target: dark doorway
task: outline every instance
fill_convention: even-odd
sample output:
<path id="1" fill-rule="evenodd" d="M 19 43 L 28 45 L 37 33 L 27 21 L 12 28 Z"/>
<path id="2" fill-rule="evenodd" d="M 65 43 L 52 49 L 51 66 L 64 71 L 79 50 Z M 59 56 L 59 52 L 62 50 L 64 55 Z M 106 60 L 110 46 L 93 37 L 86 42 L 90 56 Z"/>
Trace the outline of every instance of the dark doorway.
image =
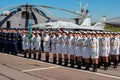
<path id="1" fill-rule="evenodd" d="M 11 21 L 7 21 L 6 26 L 6 28 L 9 28 L 7 29 L 11 28 Z"/>

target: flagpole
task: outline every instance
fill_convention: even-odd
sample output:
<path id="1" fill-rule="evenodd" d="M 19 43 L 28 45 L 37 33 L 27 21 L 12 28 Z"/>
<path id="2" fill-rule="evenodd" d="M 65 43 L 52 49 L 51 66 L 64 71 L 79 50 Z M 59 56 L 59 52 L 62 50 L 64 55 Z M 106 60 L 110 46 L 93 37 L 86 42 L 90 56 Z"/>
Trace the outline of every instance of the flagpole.
<path id="1" fill-rule="evenodd" d="M 32 19 L 30 19 L 29 28 L 29 33 L 30 45 L 30 51 L 29 58 L 31 58 L 31 44 L 32 32 Z"/>

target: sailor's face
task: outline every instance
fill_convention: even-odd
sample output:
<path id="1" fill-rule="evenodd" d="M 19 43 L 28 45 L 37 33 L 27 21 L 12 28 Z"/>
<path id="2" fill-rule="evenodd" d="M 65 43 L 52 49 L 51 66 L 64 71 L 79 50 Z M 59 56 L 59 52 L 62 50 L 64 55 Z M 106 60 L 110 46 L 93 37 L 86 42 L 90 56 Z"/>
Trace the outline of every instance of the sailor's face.
<path id="1" fill-rule="evenodd" d="M 103 34 L 103 37 L 106 37 L 106 34 Z"/>
<path id="2" fill-rule="evenodd" d="M 88 36 L 86 35 L 85 33 L 83 36 L 84 38 Z"/>
<path id="3" fill-rule="evenodd" d="M 81 34 L 77 34 L 75 35 L 79 37 L 80 35 Z"/>
<path id="4" fill-rule="evenodd" d="M 63 36 L 66 36 L 66 33 L 63 33 Z"/>
<path id="5" fill-rule="evenodd" d="M 39 35 L 37 32 L 36 36 L 38 37 Z"/>
<path id="6" fill-rule="evenodd" d="M 72 33 L 70 33 L 69 36 L 72 36 Z"/>
<path id="7" fill-rule="evenodd" d="M 55 33 L 52 33 L 52 36 L 55 36 Z"/>
<path id="8" fill-rule="evenodd" d="M 95 36 L 95 34 L 92 34 L 91 37 L 94 38 Z"/>

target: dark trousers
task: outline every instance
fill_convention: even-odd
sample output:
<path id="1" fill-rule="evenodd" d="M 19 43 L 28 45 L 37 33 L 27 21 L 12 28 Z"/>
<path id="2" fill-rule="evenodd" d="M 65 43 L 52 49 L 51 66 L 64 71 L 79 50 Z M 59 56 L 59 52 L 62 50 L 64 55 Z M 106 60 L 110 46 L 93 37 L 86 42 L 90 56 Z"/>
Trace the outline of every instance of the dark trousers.
<path id="1" fill-rule="evenodd" d="M 12 52 L 11 50 L 12 54 L 17 55 L 18 49 L 17 43 L 13 43 L 12 46 Z"/>

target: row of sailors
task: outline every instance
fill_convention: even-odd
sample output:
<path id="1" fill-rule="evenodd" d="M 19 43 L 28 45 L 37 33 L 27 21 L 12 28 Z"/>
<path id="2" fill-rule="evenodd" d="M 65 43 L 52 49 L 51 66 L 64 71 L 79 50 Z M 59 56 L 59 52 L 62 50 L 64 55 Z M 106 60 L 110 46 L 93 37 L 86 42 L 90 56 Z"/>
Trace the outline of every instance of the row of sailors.
<path id="1" fill-rule="evenodd" d="M 49 54 L 50 52 L 53 53 L 53 63 L 56 64 L 57 55 L 58 55 L 59 63 L 57 64 L 62 65 L 62 60 L 63 56 L 61 55 L 64 55 L 64 64 L 65 62 L 64 66 L 67 66 L 68 62 L 68 54 L 70 55 L 70 59 L 71 67 L 74 67 L 75 55 L 78 61 L 78 68 L 82 69 L 81 68 L 82 58 L 85 60 L 85 64 L 86 68 L 84 69 L 89 70 L 89 65 L 90 61 L 89 60 L 91 57 L 93 66 L 93 71 L 95 72 L 97 71 L 97 67 L 99 63 L 100 60 L 99 60 L 101 57 L 104 63 L 104 67 L 106 71 L 108 68 L 108 61 L 112 56 L 110 55 L 114 55 L 114 67 L 117 67 L 118 63 L 118 59 L 120 50 L 120 35 L 115 33 L 110 35 L 105 33 L 99 35 L 93 32 L 89 36 L 86 32 L 82 34 L 83 33 L 68 33 L 68 34 L 65 32 L 58 32 L 56 33 L 54 32 L 50 34 L 47 32 L 45 32 L 42 38 L 40 37 L 39 32 L 36 34 L 33 33 L 31 39 L 25 34 L 27 33 L 23 33 L 22 40 L 23 51 L 24 49 L 26 54 L 27 51 L 29 54 L 29 48 L 32 52 L 33 54 L 34 50 L 38 53 L 41 48 L 41 39 L 43 39 L 43 45 L 44 51 L 46 54 L 46 62 L 48 62 L 49 58 Z M 36 56 L 36 52 L 35 55 L 33 56 Z M 41 57 L 40 53 L 39 54 Z"/>
<path id="2" fill-rule="evenodd" d="M 1 29 L 0 32 L 0 52 L 11 53 L 15 55 L 17 55 L 18 50 L 21 51 L 22 51 L 22 40 L 21 36 L 22 36 L 20 32 L 21 31 L 11 30 Z"/>
<path id="3" fill-rule="evenodd" d="M 104 62 L 104 67 L 106 71 L 108 68 L 108 63 L 110 64 L 113 57 L 114 63 L 114 67 L 117 67 L 118 63 L 118 58 L 120 51 L 120 46 L 119 48 L 120 42 L 120 38 L 119 33 L 113 33 L 112 31 L 112 34 L 104 33 L 100 33 L 96 34 L 95 32 L 89 33 L 89 34 L 85 32 L 71 33 L 67 33 L 63 31 L 59 31 L 50 33 L 46 32 L 41 32 L 38 30 L 30 36 L 26 30 L 20 31 L 18 29 L 17 33 L 15 30 L 1 30 L 0 33 L 0 44 L 3 44 L 1 45 L 0 46 L 0 50 L 3 50 L 8 52 L 12 52 L 13 54 L 17 54 L 18 50 L 22 52 L 23 49 L 24 56 L 27 57 L 27 53 L 31 59 L 31 54 L 34 54 L 34 58 L 36 58 L 36 55 L 38 55 L 38 59 L 41 59 L 41 51 L 45 50 L 44 51 L 46 55 L 46 62 L 50 61 L 49 60 L 49 54 L 50 52 L 53 53 L 53 63 L 56 64 L 56 60 L 58 55 L 59 63 L 57 64 L 62 65 L 62 60 L 63 56 L 61 55 L 64 55 L 64 66 L 67 66 L 68 64 L 68 59 L 69 61 L 68 55 L 70 55 L 70 61 L 71 67 L 74 67 L 75 56 L 77 60 L 77 62 L 78 68 L 81 69 L 82 61 L 83 58 L 85 61 L 86 70 L 89 70 L 90 62 L 91 64 L 90 58 L 92 61 L 93 67 L 93 71 L 96 72 L 97 70 L 97 66 L 100 66 L 102 61 Z"/>

